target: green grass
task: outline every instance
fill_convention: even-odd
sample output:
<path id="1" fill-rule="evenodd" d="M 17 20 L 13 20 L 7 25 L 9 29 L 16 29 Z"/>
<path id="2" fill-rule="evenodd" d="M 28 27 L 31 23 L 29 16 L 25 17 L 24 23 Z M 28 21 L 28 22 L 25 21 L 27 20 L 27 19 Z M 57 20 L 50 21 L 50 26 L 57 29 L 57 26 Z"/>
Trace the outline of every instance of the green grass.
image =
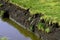
<path id="1" fill-rule="evenodd" d="M 58 18 L 58 21 L 60 21 L 60 0 L 10 0 L 10 2 L 17 4 L 20 6 L 21 6 L 25 8 L 30 8 L 31 15 L 32 14 L 34 14 L 38 12 L 39 13 L 40 12 L 45 14 L 49 16 L 52 16 L 53 18 L 56 17 Z"/>
<path id="2" fill-rule="evenodd" d="M 30 8 L 30 10 L 29 10 L 31 14 L 42 13 L 46 15 L 42 17 L 42 19 L 43 17 L 46 22 L 49 21 L 49 22 L 52 21 L 53 23 L 58 22 L 60 26 L 60 0 L 10 0 L 10 2 L 19 6 L 27 9 L 28 8 Z M 44 27 L 40 22 L 38 25 L 38 29 L 43 30 L 44 30 L 43 26 Z M 49 28 L 46 28 L 45 31 L 48 32 L 50 31 Z"/>

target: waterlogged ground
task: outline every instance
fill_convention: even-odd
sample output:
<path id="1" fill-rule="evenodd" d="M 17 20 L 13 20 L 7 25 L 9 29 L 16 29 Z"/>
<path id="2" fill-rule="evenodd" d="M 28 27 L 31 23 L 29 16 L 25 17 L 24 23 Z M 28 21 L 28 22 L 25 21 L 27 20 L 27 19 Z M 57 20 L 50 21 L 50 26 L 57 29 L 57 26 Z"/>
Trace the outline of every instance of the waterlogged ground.
<path id="1" fill-rule="evenodd" d="M 9 40 L 31 40 L 31 38 L 25 36 L 21 33 L 15 28 L 6 22 L 5 22 L 0 19 L 0 39 L 4 37 L 8 39 Z"/>

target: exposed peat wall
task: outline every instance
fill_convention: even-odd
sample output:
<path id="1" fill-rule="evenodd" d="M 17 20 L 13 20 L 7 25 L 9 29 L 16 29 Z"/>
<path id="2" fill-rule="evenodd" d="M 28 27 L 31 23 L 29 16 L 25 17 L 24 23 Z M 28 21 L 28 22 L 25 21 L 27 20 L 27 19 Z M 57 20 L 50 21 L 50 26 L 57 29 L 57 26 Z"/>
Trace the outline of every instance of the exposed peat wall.
<path id="1" fill-rule="evenodd" d="M 39 37 L 43 40 L 60 40 L 60 29 L 58 23 L 52 23 L 52 21 L 49 25 L 49 22 L 45 23 L 47 22 L 43 19 L 39 19 L 43 16 L 45 15 L 41 13 L 39 15 L 38 13 L 33 15 L 30 15 L 29 9 L 24 9 L 11 3 L 10 3 L 0 0 L 0 3 L 3 5 L 0 7 L 0 11 L 1 10 L 5 11 L 3 17 L 4 18 L 9 18 L 9 17 L 13 19 L 17 22 L 24 26 L 26 29 L 30 29 L 29 30 L 37 35 L 39 35 Z M 51 28 L 51 32 L 49 33 L 44 32 L 40 30 L 38 30 L 37 26 L 36 26 L 38 22 L 43 23 L 43 25 L 48 26 Z M 29 28 L 32 26 L 32 29 Z"/>

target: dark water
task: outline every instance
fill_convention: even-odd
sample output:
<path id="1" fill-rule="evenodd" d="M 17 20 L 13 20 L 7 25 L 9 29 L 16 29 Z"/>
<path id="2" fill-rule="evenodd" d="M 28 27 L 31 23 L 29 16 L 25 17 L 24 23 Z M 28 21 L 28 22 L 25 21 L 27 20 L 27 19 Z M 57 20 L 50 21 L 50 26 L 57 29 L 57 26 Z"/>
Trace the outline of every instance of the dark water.
<path id="1" fill-rule="evenodd" d="M 5 22 L 0 19 L 0 38 L 3 37 L 7 37 L 8 39 L 9 40 L 32 40 L 28 37 L 26 37 L 17 30 L 17 29 L 10 25 L 6 22 Z"/>

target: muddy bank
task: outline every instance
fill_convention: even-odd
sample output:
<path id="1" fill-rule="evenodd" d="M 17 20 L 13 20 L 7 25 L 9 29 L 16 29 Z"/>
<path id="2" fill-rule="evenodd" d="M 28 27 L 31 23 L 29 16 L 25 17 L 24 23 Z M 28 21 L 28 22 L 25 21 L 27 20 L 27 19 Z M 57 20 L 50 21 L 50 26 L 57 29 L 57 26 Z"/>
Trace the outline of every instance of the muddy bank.
<path id="1" fill-rule="evenodd" d="M 43 16 L 45 15 L 41 13 L 39 15 L 38 13 L 33 15 L 30 15 L 29 9 L 24 9 L 15 5 L 8 2 L 2 1 L 0 0 L 0 2 L 2 5 L 0 8 L 0 10 L 4 10 L 5 11 L 3 17 L 4 18 L 10 18 L 14 19 L 14 20 L 22 25 L 28 30 L 28 29 L 35 34 L 43 40 L 60 40 L 60 29 L 58 23 L 53 23 L 53 25 L 51 21 L 50 25 L 48 21 L 46 24 L 44 19 L 39 19 Z M 51 30 L 51 32 L 49 33 L 44 32 L 40 30 L 38 30 L 37 26 L 36 26 L 38 22 L 43 23 L 44 26 L 49 26 Z M 31 28 L 32 26 L 32 30 Z M 38 35 L 39 35 L 40 36 L 38 36 Z"/>

